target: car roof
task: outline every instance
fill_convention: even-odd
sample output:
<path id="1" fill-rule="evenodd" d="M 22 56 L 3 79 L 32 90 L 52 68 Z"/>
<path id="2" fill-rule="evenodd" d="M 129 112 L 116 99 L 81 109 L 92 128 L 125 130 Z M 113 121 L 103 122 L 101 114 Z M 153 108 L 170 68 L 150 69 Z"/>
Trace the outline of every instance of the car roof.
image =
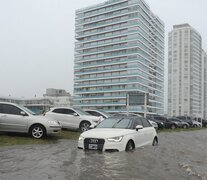
<path id="1" fill-rule="evenodd" d="M 123 118 L 128 119 L 126 118 L 135 119 L 142 117 L 142 116 L 129 115 L 123 114 L 119 114 L 115 115 L 111 117 L 108 118 Z"/>
<path id="2" fill-rule="evenodd" d="M 134 117 L 144 117 L 138 114 L 132 113 L 128 113 L 128 114 L 127 116 L 127 113 L 117 113 L 112 116 L 125 116 L 129 117 L 129 116 Z"/>
<path id="3" fill-rule="evenodd" d="M 13 105 L 17 106 L 19 104 L 8 102 L 0 102 L 0 104 L 6 104 Z"/>
<path id="4" fill-rule="evenodd" d="M 59 109 L 72 109 L 74 108 L 68 107 L 64 106 L 66 107 L 59 106 L 61 107 L 51 107 L 50 110 Z"/>

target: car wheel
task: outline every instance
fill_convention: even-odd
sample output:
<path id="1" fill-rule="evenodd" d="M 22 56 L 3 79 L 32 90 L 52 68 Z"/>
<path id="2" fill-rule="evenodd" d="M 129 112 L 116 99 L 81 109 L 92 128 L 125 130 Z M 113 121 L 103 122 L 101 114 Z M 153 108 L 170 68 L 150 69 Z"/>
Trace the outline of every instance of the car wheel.
<path id="1" fill-rule="evenodd" d="M 38 139 L 42 138 L 46 135 L 46 131 L 44 127 L 41 125 L 35 125 L 31 127 L 30 132 L 31 136 L 34 138 Z"/>
<path id="2" fill-rule="evenodd" d="M 126 146 L 125 151 L 130 151 L 134 150 L 134 144 L 132 140 L 128 141 L 128 142 Z"/>
<path id="3" fill-rule="evenodd" d="M 183 125 L 183 128 L 186 129 L 187 127 L 187 125 Z"/>
<path id="4" fill-rule="evenodd" d="M 91 124 L 91 123 L 87 121 L 83 121 L 82 123 L 81 121 L 80 127 L 80 131 L 83 132 L 89 130 L 89 128 Z"/>
<path id="5" fill-rule="evenodd" d="M 171 125 L 171 129 L 175 129 L 177 127 L 174 125 L 175 124 Z"/>
<path id="6" fill-rule="evenodd" d="M 158 140 L 156 136 L 153 140 L 152 146 L 157 146 L 158 144 Z"/>
<path id="7" fill-rule="evenodd" d="M 198 126 L 195 124 L 192 126 L 195 128 Z"/>

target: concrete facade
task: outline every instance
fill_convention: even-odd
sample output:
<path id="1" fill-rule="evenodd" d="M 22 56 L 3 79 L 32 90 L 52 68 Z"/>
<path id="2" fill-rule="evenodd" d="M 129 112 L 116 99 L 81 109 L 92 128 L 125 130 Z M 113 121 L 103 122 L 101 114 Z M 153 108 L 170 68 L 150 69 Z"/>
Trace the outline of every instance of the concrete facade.
<path id="1" fill-rule="evenodd" d="M 204 117 L 204 67 L 202 55 L 202 42 L 201 35 L 193 28 L 188 24 L 182 24 L 173 26 L 173 30 L 169 33 L 168 40 L 168 102 L 168 115 L 173 116 L 188 115 L 196 117 Z"/>
<path id="2" fill-rule="evenodd" d="M 147 108 L 148 113 L 163 114 L 164 98 L 164 24 L 157 16 L 153 14 L 149 7 L 144 0 L 110 0 L 103 3 L 82 9 L 76 11 L 76 25 L 75 29 L 76 33 L 75 54 L 74 87 L 74 105 L 83 108 L 95 108 L 104 110 L 108 112 L 126 112 L 126 93 L 134 91 L 149 93 L 149 104 Z M 130 107 L 130 112 L 143 113 L 145 107 L 141 106 Z"/>

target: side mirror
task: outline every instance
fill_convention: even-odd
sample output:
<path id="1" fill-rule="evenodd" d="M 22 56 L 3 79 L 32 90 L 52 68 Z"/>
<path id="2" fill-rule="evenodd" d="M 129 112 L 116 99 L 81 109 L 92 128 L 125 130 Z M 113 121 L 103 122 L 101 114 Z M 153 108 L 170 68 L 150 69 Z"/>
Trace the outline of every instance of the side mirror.
<path id="1" fill-rule="evenodd" d="M 22 111 L 19 113 L 23 116 L 27 116 L 27 114 L 23 111 Z"/>
<path id="2" fill-rule="evenodd" d="M 143 129 L 143 126 L 141 125 L 137 125 L 136 127 L 136 131 L 141 130 L 139 129 Z"/>
<path id="3" fill-rule="evenodd" d="M 80 116 L 76 113 L 73 113 L 73 116 Z"/>

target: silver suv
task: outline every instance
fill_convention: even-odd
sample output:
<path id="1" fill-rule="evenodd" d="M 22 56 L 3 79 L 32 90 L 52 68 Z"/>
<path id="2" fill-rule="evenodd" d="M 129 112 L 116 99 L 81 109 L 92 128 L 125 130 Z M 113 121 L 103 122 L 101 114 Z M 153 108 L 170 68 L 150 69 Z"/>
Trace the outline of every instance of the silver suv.
<path id="1" fill-rule="evenodd" d="M 33 137 L 38 139 L 43 137 L 47 135 L 48 134 L 57 133 L 61 131 L 61 126 L 59 122 L 51 119 L 49 119 L 43 116 L 35 116 L 33 112 L 32 112 L 28 109 L 22 106 L 12 103 L 8 103 L 0 102 L 0 131 L 5 132 L 17 132 L 28 133 Z"/>
<path id="2" fill-rule="evenodd" d="M 89 129 L 90 125 L 94 125 L 93 126 L 97 125 L 98 122 L 101 121 L 101 117 L 96 117 L 89 114 L 81 109 L 77 108 L 61 107 L 56 107 L 51 109 L 44 115 L 47 117 L 49 117 L 59 121 L 62 127 L 62 128 L 73 129 L 79 129 L 81 132 L 86 131 Z"/>

